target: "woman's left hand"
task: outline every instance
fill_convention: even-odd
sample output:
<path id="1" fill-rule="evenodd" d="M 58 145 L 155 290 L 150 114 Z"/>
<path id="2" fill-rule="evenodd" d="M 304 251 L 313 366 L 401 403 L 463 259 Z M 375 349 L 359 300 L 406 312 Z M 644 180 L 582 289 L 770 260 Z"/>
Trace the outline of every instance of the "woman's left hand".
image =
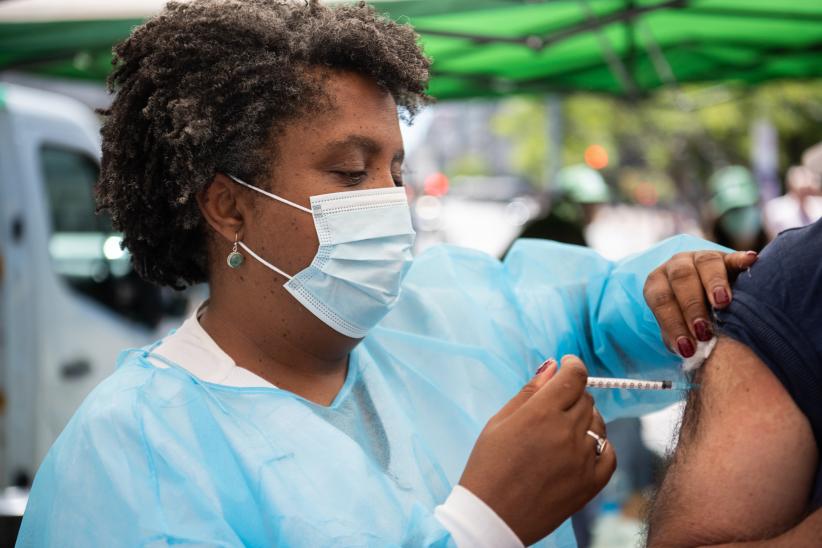
<path id="1" fill-rule="evenodd" d="M 739 273 L 750 267 L 758 258 L 755 252 L 743 252 L 725 253 L 717 251 L 697 251 L 677 254 L 650 274 L 644 286 L 644 297 L 661 328 L 665 343 L 684 358 L 689 358 L 695 354 L 697 341 L 709 341 L 713 336 L 710 313 L 707 304 L 719 309 L 725 308 L 731 302 L 732 296 L 730 285 Z"/>

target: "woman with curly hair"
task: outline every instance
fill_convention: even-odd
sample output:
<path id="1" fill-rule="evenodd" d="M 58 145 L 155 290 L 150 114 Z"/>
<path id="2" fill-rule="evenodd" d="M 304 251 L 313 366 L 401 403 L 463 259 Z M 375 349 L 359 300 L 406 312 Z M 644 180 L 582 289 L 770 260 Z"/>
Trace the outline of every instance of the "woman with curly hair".
<path id="1" fill-rule="evenodd" d="M 679 357 L 693 356 L 697 340 L 711 339 L 704 293 L 708 287 L 710 304 L 723 307 L 730 298 L 727 273 L 752 261 L 744 254 L 679 252 L 709 245 L 679 238 L 617 265 L 583 249 L 532 240 L 516 245 L 503 263 L 477 252 L 440 246 L 412 260 L 413 230 L 401 174 L 403 151 L 398 112 L 410 119 L 425 103 L 429 65 L 411 28 L 386 19 L 364 4 L 336 6 L 268 0 L 197 0 L 170 4 L 116 47 L 110 86 L 117 93 L 103 126 L 103 163 L 97 198 L 122 233 L 136 271 L 148 281 L 177 288 L 206 281 L 211 296 L 189 320 L 154 345 L 121 353 L 116 371 L 92 392 L 53 446 L 36 477 L 18 542 L 22 546 L 204 545 L 209 546 L 519 546 L 543 541 L 543 546 L 574 544 L 567 518 L 605 485 L 616 463 L 600 416 L 586 391 L 586 363 L 605 374 L 678 375 Z M 600 393 L 596 402 L 605 417 L 641 412 L 672 400 Z M 663 329 L 643 303 L 643 292 Z"/>

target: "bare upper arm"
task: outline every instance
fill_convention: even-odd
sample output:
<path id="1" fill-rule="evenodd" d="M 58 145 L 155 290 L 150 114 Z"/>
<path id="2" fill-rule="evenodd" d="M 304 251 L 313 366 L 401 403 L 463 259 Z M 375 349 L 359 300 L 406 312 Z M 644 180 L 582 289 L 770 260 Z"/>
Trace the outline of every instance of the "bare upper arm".
<path id="1" fill-rule="evenodd" d="M 648 542 L 650 546 L 695 546 L 768 538 L 784 531 L 800 521 L 806 513 L 818 459 L 816 444 L 810 425 L 779 381 L 751 350 L 732 339 L 721 338 L 711 357 L 698 374 L 699 389 L 691 394 L 683 421 L 679 442 L 652 509 L 649 523 Z"/>

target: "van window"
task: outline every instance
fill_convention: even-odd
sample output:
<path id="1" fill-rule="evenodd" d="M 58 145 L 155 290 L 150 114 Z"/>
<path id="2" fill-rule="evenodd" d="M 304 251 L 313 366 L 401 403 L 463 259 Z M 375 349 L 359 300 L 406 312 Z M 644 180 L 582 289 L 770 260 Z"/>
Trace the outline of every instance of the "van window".
<path id="1" fill-rule="evenodd" d="M 93 190 L 99 175 L 99 169 L 96 161 L 84 154 L 69 150 L 46 145 L 41 150 L 42 164 L 50 207 L 53 233 L 92 233 L 111 232 L 110 223 L 106 217 L 96 215 Z"/>
<path id="2" fill-rule="evenodd" d="M 109 216 L 95 214 L 94 188 L 99 175 L 98 161 L 84 153 L 46 143 L 40 150 L 41 167 L 48 201 L 51 230 L 49 250 L 55 271 L 74 291 L 84 295 L 127 318 L 154 327 L 162 317 L 165 308 L 162 290 L 141 280 L 132 269 L 128 252 L 120 248 L 121 236 L 113 230 Z"/>

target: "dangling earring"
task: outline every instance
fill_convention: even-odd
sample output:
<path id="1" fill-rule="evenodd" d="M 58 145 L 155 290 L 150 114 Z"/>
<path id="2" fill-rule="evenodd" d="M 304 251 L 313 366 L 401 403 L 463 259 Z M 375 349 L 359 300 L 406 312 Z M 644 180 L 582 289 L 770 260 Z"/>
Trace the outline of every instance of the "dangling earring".
<path id="1" fill-rule="evenodd" d="M 244 261 L 244 257 L 238 250 L 238 235 L 239 234 L 235 233 L 235 241 L 233 245 L 232 251 L 228 254 L 227 259 L 227 265 L 231 268 L 235 269 L 240 267 Z"/>

